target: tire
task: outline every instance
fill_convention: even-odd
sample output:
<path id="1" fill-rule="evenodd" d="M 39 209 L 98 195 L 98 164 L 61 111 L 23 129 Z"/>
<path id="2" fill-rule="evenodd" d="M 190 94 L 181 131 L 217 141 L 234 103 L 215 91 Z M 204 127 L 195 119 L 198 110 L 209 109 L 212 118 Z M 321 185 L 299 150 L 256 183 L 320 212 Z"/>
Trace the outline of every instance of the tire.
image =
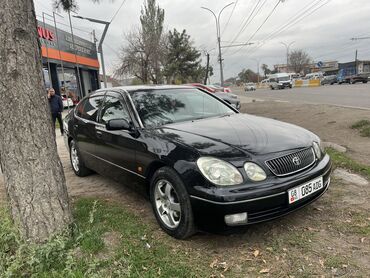
<path id="1" fill-rule="evenodd" d="M 75 174 L 80 177 L 84 177 L 89 175 L 93 173 L 93 171 L 86 167 L 81 157 L 76 143 L 73 139 L 70 143 L 70 160 L 72 168 Z"/>
<path id="2" fill-rule="evenodd" d="M 194 219 L 190 199 L 184 184 L 176 171 L 169 167 L 162 167 L 155 172 L 150 183 L 150 199 L 155 216 L 160 226 L 166 233 L 175 238 L 180 239 L 185 239 L 193 235 L 196 231 L 194 224 Z"/>

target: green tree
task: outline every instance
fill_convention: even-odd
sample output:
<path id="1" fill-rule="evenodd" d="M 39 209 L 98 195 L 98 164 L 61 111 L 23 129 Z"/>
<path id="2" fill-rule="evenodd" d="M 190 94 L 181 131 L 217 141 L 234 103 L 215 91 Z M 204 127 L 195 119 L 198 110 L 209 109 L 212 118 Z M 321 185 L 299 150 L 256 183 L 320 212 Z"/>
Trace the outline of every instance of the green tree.
<path id="1" fill-rule="evenodd" d="M 179 81 L 183 83 L 192 82 L 202 82 L 206 74 L 206 68 L 201 65 L 201 53 L 194 47 L 189 35 L 188 35 L 184 29 L 181 33 L 175 29 L 169 32 L 168 36 L 167 55 L 166 63 L 164 71 L 168 82 L 171 83 L 177 82 Z M 210 66 L 209 76 L 213 74 L 213 70 Z"/>
<path id="2" fill-rule="evenodd" d="M 272 73 L 273 72 L 269 69 L 267 64 L 262 64 L 261 68 L 264 74 L 264 78 L 267 78 L 267 75 Z"/>
<path id="3" fill-rule="evenodd" d="M 144 5 L 141 10 L 140 23 L 140 27 L 132 30 L 129 34 L 126 35 L 126 45 L 121 49 L 120 62 L 120 66 L 116 71 L 116 75 L 132 75 L 141 80 L 145 84 L 149 83 L 150 81 L 155 84 L 162 82 L 163 78 L 162 72 L 165 55 L 166 38 L 163 33 L 163 27 L 165 12 L 156 4 L 156 0 L 146 0 Z"/>
<path id="4" fill-rule="evenodd" d="M 258 75 L 253 71 L 249 69 L 243 69 L 238 75 L 239 80 L 243 83 L 252 82 L 257 82 L 258 80 Z"/>

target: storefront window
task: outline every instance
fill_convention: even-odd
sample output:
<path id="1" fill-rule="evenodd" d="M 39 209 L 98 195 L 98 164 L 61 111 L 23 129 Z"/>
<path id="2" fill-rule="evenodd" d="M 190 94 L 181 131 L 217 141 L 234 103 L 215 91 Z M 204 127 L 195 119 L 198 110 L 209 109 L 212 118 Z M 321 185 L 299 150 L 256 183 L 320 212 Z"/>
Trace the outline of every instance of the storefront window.
<path id="1" fill-rule="evenodd" d="M 58 66 L 57 68 L 59 84 L 61 89 L 61 94 L 65 94 L 72 98 L 73 101 L 77 101 L 81 99 L 81 94 L 79 93 L 79 89 L 78 82 L 76 74 L 75 69 L 71 68 L 68 68 L 64 67 L 64 75 L 61 66 Z"/>

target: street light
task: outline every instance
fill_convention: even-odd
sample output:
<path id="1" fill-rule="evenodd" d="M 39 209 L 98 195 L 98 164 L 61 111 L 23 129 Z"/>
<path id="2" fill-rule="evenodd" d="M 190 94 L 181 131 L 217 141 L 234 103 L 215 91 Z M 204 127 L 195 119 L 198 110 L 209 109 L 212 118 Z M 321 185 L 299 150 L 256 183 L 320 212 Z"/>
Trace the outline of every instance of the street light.
<path id="1" fill-rule="evenodd" d="M 224 82 L 223 67 L 222 61 L 221 44 L 221 40 L 220 21 L 220 17 L 222 13 L 224 10 L 225 9 L 231 5 L 235 3 L 233 1 L 222 8 L 218 15 L 218 17 L 211 9 L 204 7 L 200 7 L 212 13 L 215 19 L 216 23 L 217 38 L 218 42 L 219 56 L 220 70 L 221 86 L 224 86 Z"/>
<path id="2" fill-rule="evenodd" d="M 289 49 L 291 45 L 295 43 L 295 41 L 290 42 L 292 43 L 287 44 L 283 42 L 280 42 L 280 44 L 282 44 L 286 47 L 287 55 L 286 66 L 287 64 L 287 71 L 289 71 L 288 67 L 289 63 Z"/>
<path id="3" fill-rule="evenodd" d="M 97 23 L 105 25 L 105 27 L 102 35 L 99 42 L 98 49 L 98 53 L 100 53 L 101 59 L 102 68 L 103 74 L 104 83 L 104 87 L 107 88 L 107 81 L 105 68 L 103 50 L 102 45 L 106 35 L 110 22 L 104 21 L 86 17 L 79 16 L 77 15 L 73 15 L 73 17 L 90 21 L 91 22 Z"/>

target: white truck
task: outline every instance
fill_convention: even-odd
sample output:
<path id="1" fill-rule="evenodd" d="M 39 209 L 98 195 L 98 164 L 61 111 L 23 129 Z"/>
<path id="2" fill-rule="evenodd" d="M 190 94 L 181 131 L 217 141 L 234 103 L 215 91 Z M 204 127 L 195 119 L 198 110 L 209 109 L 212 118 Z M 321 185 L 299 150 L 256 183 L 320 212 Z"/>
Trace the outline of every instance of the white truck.
<path id="1" fill-rule="evenodd" d="M 291 76 L 287 73 L 277 73 L 269 76 L 269 84 L 271 89 L 273 90 L 277 89 L 292 88 L 292 81 Z"/>

